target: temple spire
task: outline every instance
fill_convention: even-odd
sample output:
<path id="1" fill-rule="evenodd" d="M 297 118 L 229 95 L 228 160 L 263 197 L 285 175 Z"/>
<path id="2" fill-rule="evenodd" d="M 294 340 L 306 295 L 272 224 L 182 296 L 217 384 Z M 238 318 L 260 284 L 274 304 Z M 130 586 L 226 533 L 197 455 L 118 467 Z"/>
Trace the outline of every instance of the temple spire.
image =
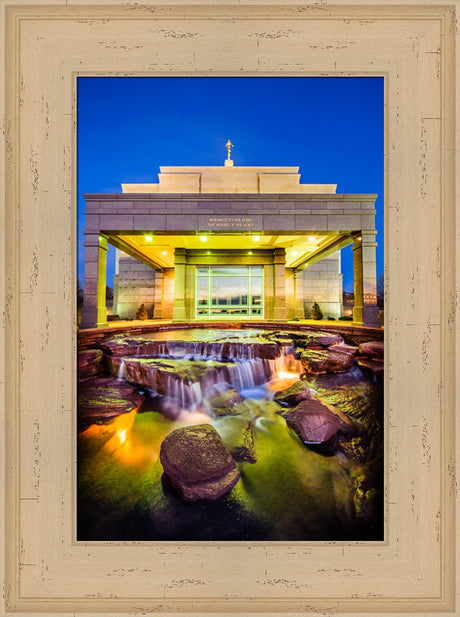
<path id="1" fill-rule="evenodd" d="M 233 161 L 231 158 L 231 148 L 234 147 L 230 140 L 228 140 L 226 144 L 227 152 L 228 154 L 227 159 L 225 162 L 225 166 L 233 166 Z"/>

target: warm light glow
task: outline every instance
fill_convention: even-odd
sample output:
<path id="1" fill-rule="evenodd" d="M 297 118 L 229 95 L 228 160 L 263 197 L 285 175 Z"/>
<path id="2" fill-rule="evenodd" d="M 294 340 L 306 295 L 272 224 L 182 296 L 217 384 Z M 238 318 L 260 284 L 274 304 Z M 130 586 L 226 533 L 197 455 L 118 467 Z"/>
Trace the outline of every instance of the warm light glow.
<path id="1" fill-rule="evenodd" d="M 254 253 L 251 251 L 249 251 L 248 254 L 251 255 Z"/>
<path id="2" fill-rule="evenodd" d="M 315 240 L 315 236 L 309 236 L 309 241 L 314 242 Z"/>
<path id="3" fill-rule="evenodd" d="M 257 236 L 253 236 L 253 241 L 257 242 L 260 241 L 260 236 L 256 235 Z"/>
<path id="4" fill-rule="evenodd" d="M 152 241 L 153 237 L 150 235 L 145 235 L 144 237 L 145 241 L 150 242 Z"/>
<path id="5" fill-rule="evenodd" d="M 167 255 L 167 251 L 162 251 L 162 255 Z"/>
<path id="6" fill-rule="evenodd" d="M 292 255 L 295 256 L 299 255 L 298 254 L 298 251 L 292 251 Z"/>
<path id="7" fill-rule="evenodd" d="M 206 254 L 209 255 L 211 254 L 211 251 L 207 251 Z"/>
<path id="8" fill-rule="evenodd" d="M 147 443 L 133 432 L 133 427 L 137 412 L 137 409 L 131 412 L 120 416 L 116 418 L 108 425 L 93 425 L 103 433 L 109 431 L 113 431 L 111 438 L 105 443 L 103 447 L 105 451 L 126 465 L 141 467 L 146 467 L 150 465 L 158 459 L 161 443 L 166 435 L 169 431 L 169 427 L 166 425 L 164 433 L 159 432 L 157 441 L 150 441 Z"/>
<path id="9" fill-rule="evenodd" d="M 299 376 L 299 374 L 294 372 L 280 371 L 276 374 L 278 378 L 284 380 L 298 380 Z"/>
<path id="10" fill-rule="evenodd" d="M 207 236 L 200 236 L 200 240 L 203 242 L 206 242 L 207 240 Z"/>

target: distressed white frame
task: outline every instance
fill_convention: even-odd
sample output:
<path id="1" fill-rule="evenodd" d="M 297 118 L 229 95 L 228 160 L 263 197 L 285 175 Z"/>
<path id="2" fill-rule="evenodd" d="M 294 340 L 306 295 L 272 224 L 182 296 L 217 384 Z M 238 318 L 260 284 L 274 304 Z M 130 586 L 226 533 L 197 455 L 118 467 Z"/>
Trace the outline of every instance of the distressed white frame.
<path id="1" fill-rule="evenodd" d="M 420 0 L 401 2 L 321 0 L 291 4 L 267 0 L 242 4 L 234 0 L 159 3 L 103 0 L 97 6 L 77 0 L 1 1 L 0 75 L 4 75 L 6 96 L 1 98 L 2 147 L 0 165 L 6 181 L 1 188 L 1 253 L 3 321 L 1 377 L 2 404 L 0 453 L 2 469 L 1 565 L 4 578 L 2 615 L 150 615 L 335 615 L 458 615 L 458 584 L 454 575 L 459 546 L 455 448 L 460 433 L 455 420 L 455 383 L 460 377 L 456 355 L 460 340 L 456 330 L 458 275 L 456 196 L 458 129 L 455 120 L 459 76 L 455 72 L 457 3 Z M 384 75 L 386 87 L 385 218 L 387 299 L 385 328 L 386 360 L 386 535 L 383 543 L 141 543 L 75 543 L 75 366 L 76 226 L 75 85 L 77 75 L 210 75 Z"/>

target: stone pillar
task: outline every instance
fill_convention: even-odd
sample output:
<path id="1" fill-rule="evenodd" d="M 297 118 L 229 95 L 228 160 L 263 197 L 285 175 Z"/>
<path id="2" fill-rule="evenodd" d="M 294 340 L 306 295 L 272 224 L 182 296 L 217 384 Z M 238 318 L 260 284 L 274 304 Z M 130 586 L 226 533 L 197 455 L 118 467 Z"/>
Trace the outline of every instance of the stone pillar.
<path id="1" fill-rule="evenodd" d="M 164 279 L 164 275 L 163 271 L 156 271 L 154 281 L 154 300 L 153 319 L 163 319 L 163 293 Z"/>
<path id="2" fill-rule="evenodd" d="M 304 300 L 304 270 L 296 270 L 295 273 L 295 309 L 294 316 L 299 319 L 305 319 Z"/>
<path id="3" fill-rule="evenodd" d="M 375 240 L 376 231 L 366 231 L 357 236 L 353 236 L 354 276 L 354 298 L 353 321 L 364 326 L 381 327 L 378 319 L 379 309 L 377 305 L 376 282 L 376 255 L 375 248 L 377 244 Z"/>
<path id="4" fill-rule="evenodd" d="M 290 320 L 295 317 L 295 270 L 292 268 L 286 268 L 286 305 L 287 319 Z"/>
<path id="5" fill-rule="evenodd" d="M 195 273 L 197 268 L 193 265 L 186 264 L 185 269 L 185 312 L 187 321 L 195 319 L 196 295 L 196 278 Z"/>
<path id="6" fill-rule="evenodd" d="M 287 319 L 286 300 L 286 279 L 285 256 L 285 248 L 278 248 L 273 250 L 274 268 L 274 300 L 273 319 L 276 321 L 282 321 Z"/>
<path id="7" fill-rule="evenodd" d="M 266 264 L 264 267 L 264 319 L 268 320 L 272 320 L 273 316 L 274 294 L 274 264 Z"/>
<path id="8" fill-rule="evenodd" d="M 106 274 L 107 252 L 108 248 L 107 243 L 107 238 L 98 234 L 92 233 L 85 233 L 85 242 L 84 240 L 85 254 L 84 287 L 82 314 L 80 328 L 103 327 L 107 326 L 106 289 Z"/>
<path id="9" fill-rule="evenodd" d="M 173 318 L 174 300 L 174 268 L 163 268 L 163 283 L 162 306 L 162 318 L 171 320 Z"/>
<path id="10" fill-rule="evenodd" d="M 173 321 L 186 321 L 186 249 L 182 248 L 175 248 L 174 291 Z"/>

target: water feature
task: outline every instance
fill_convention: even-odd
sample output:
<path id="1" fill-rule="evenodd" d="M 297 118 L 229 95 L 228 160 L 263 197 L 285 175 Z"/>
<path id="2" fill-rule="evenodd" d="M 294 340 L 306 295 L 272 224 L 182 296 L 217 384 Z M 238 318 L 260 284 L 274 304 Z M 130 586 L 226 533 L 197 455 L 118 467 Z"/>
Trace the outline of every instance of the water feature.
<path id="1" fill-rule="evenodd" d="M 332 374 L 306 374 L 302 355 L 305 341 L 289 334 L 256 329 L 211 331 L 190 329 L 157 332 L 130 340 L 128 336 L 106 342 L 105 350 L 108 369 L 117 380 L 134 385 L 146 398 L 138 409 L 101 424 L 92 424 L 80 433 L 78 449 L 78 538 L 84 540 L 378 540 L 383 538 L 383 515 L 382 498 L 383 456 L 382 385 L 353 365 L 347 372 Z M 240 478 L 232 490 L 214 501 L 186 502 L 164 473 L 160 457 L 161 443 L 175 430 L 206 424 L 215 429 L 236 461 Z M 323 451 L 306 446 L 284 419 L 290 408 L 276 401 L 275 393 L 300 382 L 308 386 L 311 396 L 353 423 L 354 432 Z"/>

